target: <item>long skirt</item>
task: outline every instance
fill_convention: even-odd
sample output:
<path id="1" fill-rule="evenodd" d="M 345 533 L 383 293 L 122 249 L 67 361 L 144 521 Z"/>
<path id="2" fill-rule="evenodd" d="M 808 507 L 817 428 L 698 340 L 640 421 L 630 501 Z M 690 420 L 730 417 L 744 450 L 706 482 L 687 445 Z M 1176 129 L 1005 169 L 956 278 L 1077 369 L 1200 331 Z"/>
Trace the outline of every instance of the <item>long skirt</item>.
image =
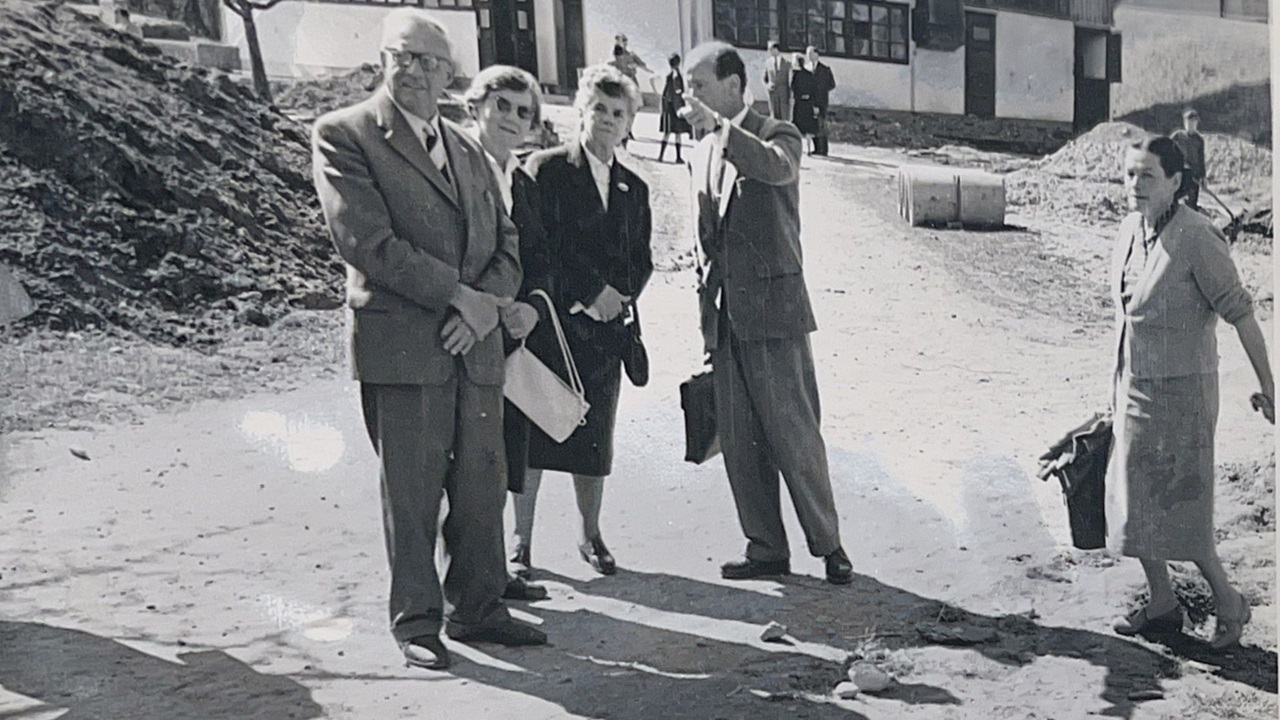
<path id="1" fill-rule="evenodd" d="M 1214 443 L 1219 402 L 1217 373 L 1170 378 L 1146 379 L 1132 378 L 1126 371 L 1117 378 L 1113 446 L 1106 479 L 1107 548 L 1122 555 L 1153 559 L 1194 561 L 1207 557 L 1214 547 Z"/>

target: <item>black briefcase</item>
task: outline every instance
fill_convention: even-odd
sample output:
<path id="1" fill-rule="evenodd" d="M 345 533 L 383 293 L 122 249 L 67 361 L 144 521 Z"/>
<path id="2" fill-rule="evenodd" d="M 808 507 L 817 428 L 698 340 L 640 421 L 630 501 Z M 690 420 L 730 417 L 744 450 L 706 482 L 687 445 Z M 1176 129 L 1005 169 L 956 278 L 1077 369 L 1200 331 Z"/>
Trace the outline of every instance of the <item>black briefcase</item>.
<path id="1" fill-rule="evenodd" d="M 700 464 L 714 457 L 721 452 L 716 422 L 713 376 L 711 369 L 691 377 L 680 385 L 681 406 L 684 414 L 685 438 L 686 447 L 685 460 L 696 464 Z"/>

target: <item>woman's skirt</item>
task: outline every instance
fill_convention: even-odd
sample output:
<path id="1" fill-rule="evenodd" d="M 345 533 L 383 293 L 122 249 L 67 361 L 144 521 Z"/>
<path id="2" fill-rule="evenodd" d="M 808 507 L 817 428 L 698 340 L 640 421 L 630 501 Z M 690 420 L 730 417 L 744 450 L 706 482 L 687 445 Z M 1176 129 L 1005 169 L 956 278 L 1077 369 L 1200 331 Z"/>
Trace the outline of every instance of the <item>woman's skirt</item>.
<path id="1" fill-rule="evenodd" d="M 529 429 L 527 460 L 529 469 L 542 469 L 603 478 L 611 473 L 615 423 L 620 392 L 621 360 L 614 359 L 610 367 L 603 367 L 588 375 L 583 373 L 583 381 L 585 397 L 590 406 L 584 423 L 564 443 L 556 443 L 531 422 Z"/>
<path id="2" fill-rule="evenodd" d="M 793 123 L 803 135 L 815 135 L 818 130 L 818 123 L 815 111 L 816 106 L 811 99 L 797 99 L 793 108 Z"/>
<path id="3" fill-rule="evenodd" d="M 1170 378 L 1138 379 L 1123 373 L 1117 380 L 1113 423 L 1114 440 L 1106 480 L 1107 548 L 1122 555 L 1154 559 L 1193 561 L 1203 559 L 1213 550 L 1214 441 L 1219 404 L 1217 373 Z"/>
<path id="4" fill-rule="evenodd" d="M 678 115 L 676 104 L 663 99 L 661 106 L 661 110 L 659 122 L 659 131 L 665 134 L 672 133 L 691 134 L 691 127 L 687 121 Z"/>

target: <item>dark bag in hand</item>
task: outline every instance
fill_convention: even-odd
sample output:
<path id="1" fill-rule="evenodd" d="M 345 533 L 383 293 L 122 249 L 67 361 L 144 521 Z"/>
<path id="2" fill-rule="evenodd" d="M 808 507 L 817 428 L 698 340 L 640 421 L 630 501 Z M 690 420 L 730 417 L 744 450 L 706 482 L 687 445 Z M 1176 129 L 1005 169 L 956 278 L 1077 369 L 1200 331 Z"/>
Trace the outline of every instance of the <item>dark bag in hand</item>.
<path id="1" fill-rule="evenodd" d="M 700 464 L 714 457 L 721 452 L 717 429 L 714 392 L 713 374 L 710 369 L 692 377 L 680 385 L 681 405 L 684 417 L 686 449 L 685 460 L 696 464 Z"/>
<path id="2" fill-rule="evenodd" d="M 1044 481 L 1052 474 L 1060 481 L 1067 506 L 1073 546 L 1085 550 L 1100 549 L 1106 546 L 1105 478 L 1113 437 L 1111 419 L 1096 413 L 1090 420 L 1072 430 L 1056 443 L 1040 458 L 1042 466 L 1039 476 Z"/>
<path id="3" fill-rule="evenodd" d="M 631 322 L 626 326 L 627 330 L 622 356 L 624 369 L 630 381 L 637 387 L 643 387 L 648 383 L 650 371 L 648 358 L 646 349 L 642 341 L 640 324 L 637 305 L 632 301 L 629 305 L 631 313 Z"/>

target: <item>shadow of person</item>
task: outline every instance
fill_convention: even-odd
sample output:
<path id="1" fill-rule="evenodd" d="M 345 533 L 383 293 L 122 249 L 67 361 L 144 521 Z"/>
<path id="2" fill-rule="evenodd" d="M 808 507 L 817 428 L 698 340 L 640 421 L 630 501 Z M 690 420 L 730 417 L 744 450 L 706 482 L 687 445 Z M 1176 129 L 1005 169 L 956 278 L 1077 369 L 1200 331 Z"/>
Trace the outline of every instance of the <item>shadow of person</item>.
<path id="1" fill-rule="evenodd" d="M 29 622 L 0 621 L 0 687 L 54 707 L 67 709 L 60 720 L 98 720 L 102 718 L 130 718 L 134 720 L 302 720 L 324 716 L 322 708 L 312 700 L 309 689 L 286 677 L 262 674 L 218 649 L 178 654 L 181 664 L 161 659 L 92 633 Z"/>
<path id="2" fill-rule="evenodd" d="M 670 671 L 711 673 L 718 682 L 715 691 L 739 686 L 760 687 L 768 692 L 811 692 L 821 695 L 845 678 L 845 656 L 873 637 L 888 651 L 935 646 L 969 650 L 1004 666 L 1024 667 L 1041 657 L 1071 658 L 1106 669 L 1099 697 L 1108 704 L 1102 715 L 1131 718 L 1138 703 L 1162 696 L 1161 680 L 1181 676 L 1178 662 L 1136 642 L 1080 629 L 1042 626 L 1021 615 L 987 616 L 893 587 L 859 574 L 851 586 L 837 588 L 813 577 L 793 575 L 761 588 L 746 589 L 664 574 L 620 570 L 614 577 L 583 582 L 545 572 L 538 578 L 556 591 L 552 602 L 531 604 L 528 610 L 542 617 L 556 649 L 555 655 L 529 656 L 542 673 L 565 653 L 589 657 L 611 647 L 627 648 L 628 659 L 643 658 Z M 610 717 L 635 717 L 598 705 L 582 707 L 556 683 L 530 677 L 514 682 L 507 676 L 467 667 L 468 676 L 566 704 L 566 709 L 587 714 L 608 710 Z M 1256 649 L 1241 649 L 1221 676 L 1272 693 L 1276 692 L 1275 654 Z M 903 684 L 878 697 L 910 704 L 959 704 L 949 688 Z M 676 701 L 680 696 L 668 682 L 650 679 L 647 686 L 635 691 L 662 694 L 669 708 L 688 714 Z M 789 627 L 789 645 L 760 642 L 760 629 L 773 620 Z M 1245 661 L 1260 669 L 1243 672 Z M 750 669 L 763 670 L 767 675 L 751 675 Z"/>

